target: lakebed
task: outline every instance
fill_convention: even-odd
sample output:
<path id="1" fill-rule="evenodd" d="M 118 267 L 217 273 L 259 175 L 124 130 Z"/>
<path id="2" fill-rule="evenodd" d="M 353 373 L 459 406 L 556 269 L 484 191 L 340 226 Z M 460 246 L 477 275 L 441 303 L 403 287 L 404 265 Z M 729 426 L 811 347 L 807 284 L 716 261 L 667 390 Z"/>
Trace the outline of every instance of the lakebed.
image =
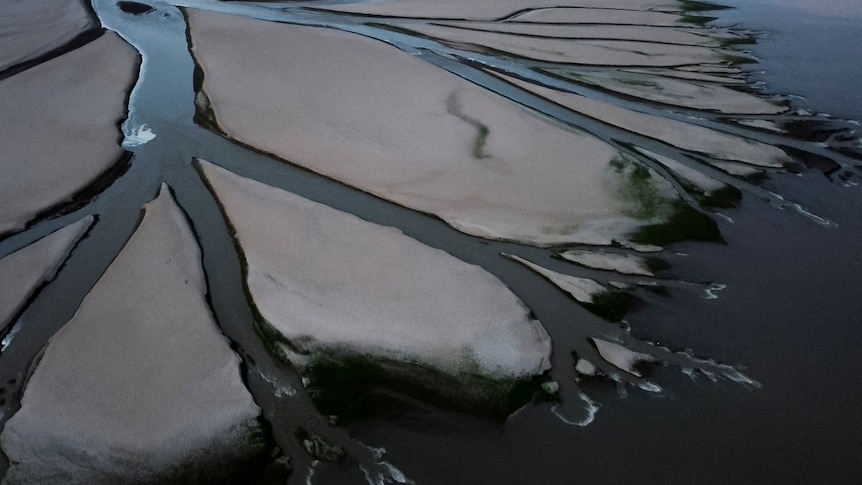
<path id="1" fill-rule="evenodd" d="M 260 411 L 264 446 L 274 447 L 269 466 L 290 458 L 294 483 L 351 482 L 478 483 L 668 481 L 724 482 L 857 477 L 853 391 L 860 307 L 851 297 L 859 286 L 858 151 L 854 120 L 835 120 L 797 107 L 798 100 L 754 90 L 746 73 L 758 49 L 750 32 L 721 26 L 722 11 L 704 12 L 701 4 L 620 0 L 613 9 L 575 0 L 568 8 L 533 3 L 519 6 L 406 1 L 368 4 L 235 4 L 208 2 L 135 8 L 132 2 L 95 2 L 99 20 L 142 53 L 142 69 L 130 96 L 122 146 L 134 155 L 129 167 L 72 204 L 52 206 L 0 241 L 1 254 L 12 256 L 53 231 L 89 216 L 98 218 L 52 282 L 21 298 L 0 355 L 5 383 L 4 418 L 28 413 L 26 375 L 38 390 L 41 348 L 60 345 L 83 308 L 141 230 L 140 208 L 169 189 L 190 226 L 202 260 L 206 301 L 216 324 L 244 365 L 229 364 L 225 376 L 241 375 Z M 423 328 L 444 314 L 427 304 L 410 285 L 462 305 L 467 327 L 495 310 L 507 313 L 513 326 L 535 325 L 535 358 L 525 373 L 495 361 L 529 339 L 474 340 L 461 364 L 452 350 L 430 351 L 441 332 L 424 333 L 425 345 L 382 334 L 386 346 L 334 331 L 350 322 L 350 305 L 373 332 L 375 315 L 384 316 L 383 334 L 404 330 L 391 322 L 415 311 Z M 206 181 L 209 161 L 266 195 L 255 226 L 239 228 L 221 189 Z M 115 373 L 163 406 L 160 383 L 131 362 Z M 81 393 L 108 435 L 129 423 L 103 420 L 117 409 L 96 390 Z M 285 224 L 280 192 L 315 211 L 321 223 Z M 439 270 L 441 283 L 458 270 L 478 282 L 461 291 L 423 278 L 422 263 Z M 448 387 L 464 386 L 464 375 L 491 385 L 466 407 Z M 297 262 L 278 269 L 267 246 L 288 236 L 299 238 L 286 249 Z M 121 354 L 108 339 L 100 338 L 91 362 Z M 290 333 L 298 316 L 333 331 Z M 3 450 L 19 464 L 27 442 L 6 440 Z M 328 365 L 305 366 L 323 344 Z M 514 407 L 489 404 L 518 389 Z M 576 264 L 555 257 L 565 249 L 579 251 Z M 254 263 L 242 249 L 260 235 Z M 198 385 L 178 375 L 168 388 Z M 483 288 L 490 293 L 470 308 L 471 295 Z M 608 25 L 631 27 L 623 41 Z M 178 292 L 162 284 L 168 295 L 150 300 L 169 302 Z M 654 41 L 651 28 L 677 32 Z M 527 388 L 513 383 L 526 375 L 537 378 Z M 355 276 L 342 279 L 337 267 L 348 265 Z M 170 328 L 150 337 L 171 342 Z M 387 250 L 404 261 L 385 265 Z M 405 307 L 390 301 L 403 288 Z M 9 82 L 40 66 L 6 76 Z M 330 308 L 320 294 L 340 299 Z M 294 296 L 285 306 L 278 291 Z M 382 252 L 368 261 L 362 251 Z"/>

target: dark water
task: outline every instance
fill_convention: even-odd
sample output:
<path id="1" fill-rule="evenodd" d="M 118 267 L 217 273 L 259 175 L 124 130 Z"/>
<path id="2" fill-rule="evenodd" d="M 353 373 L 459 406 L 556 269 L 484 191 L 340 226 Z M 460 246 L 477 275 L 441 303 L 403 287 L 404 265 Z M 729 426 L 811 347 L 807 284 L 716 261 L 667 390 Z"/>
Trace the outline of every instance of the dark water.
<path id="1" fill-rule="evenodd" d="M 134 149 L 135 159 L 129 172 L 79 213 L 46 222 L 0 243 L 3 254 L 86 213 L 99 214 L 100 220 L 55 282 L 48 286 L 17 323 L 12 343 L 0 356 L 3 380 L 18 389 L 29 362 L 48 337 L 65 322 L 134 229 L 141 205 L 153 197 L 163 179 L 170 185 L 199 234 L 214 313 L 223 329 L 249 363 L 247 381 L 279 441 L 297 468 L 292 483 L 303 483 L 312 461 L 291 437 L 297 423 L 344 446 L 366 467 L 372 453 L 365 446 L 386 448 L 385 458 L 418 484 L 609 483 L 860 483 L 861 477 L 862 388 L 857 369 L 862 368 L 862 190 L 833 181 L 817 171 L 771 176 L 762 189 L 788 196 L 811 212 L 835 221 L 836 227 L 826 227 L 790 209 L 781 209 L 758 195 L 763 191 L 746 192 L 742 207 L 717 220 L 728 245 L 684 243 L 673 246 L 671 278 L 688 281 L 716 281 L 727 285 L 718 299 L 705 300 L 690 292 L 674 293 L 672 299 L 640 295 L 648 303 L 629 319 L 635 337 L 744 369 L 763 388 L 757 389 L 724 379 L 692 378 L 673 365 L 654 367 L 650 378 L 665 390 L 659 395 L 604 382 L 582 388 L 601 407 L 588 427 L 566 425 L 545 405 L 529 406 L 502 424 L 412 403 L 397 414 L 354 422 L 343 428 L 330 428 L 302 393 L 284 400 L 277 388 L 301 389 L 296 375 L 268 355 L 249 325 L 251 316 L 242 287 L 239 261 L 216 205 L 192 167 L 193 156 L 211 160 L 241 175 L 260 180 L 379 223 L 396 226 L 409 235 L 495 273 L 536 312 L 554 339 L 554 377 L 565 385 L 574 376 L 570 351 L 589 351 L 584 337 L 607 332 L 607 323 L 575 305 L 528 270 L 499 257 L 499 252 L 512 252 L 556 268 L 547 251 L 503 243 L 491 243 L 460 234 L 435 219 L 400 207 L 231 143 L 193 124 L 193 61 L 185 49 L 185 22 L 177 7 L 157 3 L 155 12 L 138 16 L 126 15 L 108 1 L 99 3 L 102 20 L 146 53 L 143 77 L 133 95 L 129 126 L 147 125 L 157 138 Z M 854 24 L 861 16 L 823 16 L 772 3 L 730 0 L 740 8 L 720 12 L 719 25 L 739 24 L 762 32 L 759 44 L 750 47 L 762 62 L 752 67 L 769 92 L 804 96 L 795 105 L 850 120 L 862 120 L 860 65 Z M 424 54 L 430 62 L 597 134 L 607 140 L 632 141 L 651 149 L 650 142 L 519 95 L 454 61 Z M 314 483 L 350 483 L 363 480 L 353 460 L 341 466 L 314 465 Z M 267 17 L 265 8 L 199 2 L 209 7 Z M 394 43 L 422 55 L 423 41 L 387 34 Z M 341 28 L 373 35 L 367 27 L 340 18 Z M 296 15 L 294 22 L 323 23 L 320 17 Z M 576 401 L 570 413 L 584 413 Z"/>

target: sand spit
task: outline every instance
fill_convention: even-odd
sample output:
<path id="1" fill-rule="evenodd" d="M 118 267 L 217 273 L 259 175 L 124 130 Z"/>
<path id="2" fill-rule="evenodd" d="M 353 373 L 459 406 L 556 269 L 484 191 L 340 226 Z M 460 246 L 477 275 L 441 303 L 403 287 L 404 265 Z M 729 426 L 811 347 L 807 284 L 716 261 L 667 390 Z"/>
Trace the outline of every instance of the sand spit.
<path id="1" fill-rule="evenodd" d="M 794 161 L 780 149 L 766 144 L 680 121 L 639 113 L 578 95 L 541 86 L 505 75 L 495 73 L 498 77 L 539 96 L 595 119 L 640 135 L 658 140 L 679 148 L 708 155 L 722 160 L 737 161 L 764 167 L 780 168 Z"/>
<path id="2" fill-rule="evenodd" d="M 532 9 L 506 19 L 508 21 L 530 23 L 568 24 L 595 24 L 672 27 L 679 26 L 684 19 L 682 15 L 642 10 L 634 10 L 603 8 L 584 8 L 561 7 L 557 8 L 550 8 Z"/>
<path id="3" fill-rule="evenodd" d="M 269 345 L 280 356 L 309 377 L 308 389 L 322 413 L 339 414 L 353 406 L 366 386 L 391 388 L 418 397 L 430 403 L 501 418 L 511 413 L 512 393 L 549 368 L 550 340 L 540 323 L 530 317 L 527 309 L 500 281 L 477 266 L 469 265 L 444 252 L 423 245 L 395 229 L 377 225 L 273 187 L 241 177 L 203 161 L 200 170 L 221 204 L 246 262 L 246 285 Z"/>
<path id="4" fill-rule="evenodd" d="M 558 287 L 568 293 L 576 300 L 582 303 L 594 303 L 594 297 L 608 291 L 608 288 L 594 280 L 587 278 L 573 276 L 553 271 L 531 262 L 521 257 L 507 254 L 506 257 L 514 261 L 516 261 L 528 267 L 546 278 Z"/>
<path id="5" fill-rule="evenodd" d="M 248 290 L 261 318 L 289 343 L 284 356 L 301 369 L 322 355 L 347 355 L 413 364 L 420 377 L 427 366 L 466 379 L 473 375 L 504 379 L 528 378 L 549 369 L 550 339 L 539 322 L 530 318 L 526 307 L 496 278 L 480 268 L 461 261 L 440 250 L 424 245 L 393 228 L 380 226 L 276 188 L 234 174 L 202 160 L 202 173 L 222 206 L 245 258 Z"/>
<path id="6" fill-rule="evenodd" d="M 767 115 L 783 113 L 787 108 L 752 94 L 731 89 L 718 84 L 668 78 L 662 75 L 653 75 L 616 70 L 612 71 L 566 71 L 553 69 L 549 71 L 567 78 L 618 93 L 668 105 L 703 110 L 707 110 L 726 114 Z"/>
<path id="7" fill-rule="evenodd" d="M 138 54 L 115 33 L 107 33 L 98 39 L 80 48 L 15 75 L 0 82 L 0 144 L 3 148 L 0 158 L 0 234 L 21 229 L 42 211 L 58 204 L 69 201 L 74 194 L 91 183 L 118 161 L 123 153 L 118 143 L 120 135 L 118 123 L 124 116 L 126 95 L 137 74 Z"/>
<path id="8" fill-rule="evenodd" d="M 450 42 L 472 44 L 530 59 L 549 62 L 584 65 L 640 67 L 667 67 L 692 64 L 717 63 L 723 61 L 724 52 L 708 47 L 625 40 L 579 40 L 531 37 L 520 35 L 492 32 L 486 32 L 434 25 L 411 25 L 409 29 L 418 33 Z"/>
<path id="9" fill-rule="evenodd" d="M 621 70 L 621 72 L 626 72 L 666 77 L 694 81 L 701 83 L 713 83 L 723 85 L 747 85 L 746 79 L 737 74 L 714 75 L 688 71 L 681 68 L 677 69 L 629 69 Z"/>
<path id="10" fill-rule="evenodd" d="M 64 45 L 85 31 L 97 28 L 98 24 L 81 0 L 9 0 L 3 2 L 0 18 L 0 57 L 0 72 L 19 63 L 34 59 Z"/>
<path id="11" fill-rule="evenodd" d="M 258 420 L 259 411 L 240 378 L 238 358 L 214 322 L 204 299 L 206 290 L 198 247 L 182 213 L 164 185 L 158 198 L 145 206 L 144 218 L 134 235 L 84 300 L 74 317 L 50 339 L 23 393 L 20 410 L 7 422 L 0 440 L 11 465 L 3 483 L 149 483 L 162 480 L 166 483 L 187 483 L 224 476 L 255 453 L 262 442 Z"/>
<path id="12" fill-rule="evenodd" d="M 711 177 L 696 169 L 690 167 L 676 160 L 641 148 L 637 148 L 638 151 L 654 160 L 669 170 L 674 176 L 688 191 L 700 196 L 707 196 L 724 191 L 729 190 L 729 186 Z"/>
<path id="13" fill-rule="evenodd" d="M 708 35 L 681 29 L 672 29 L 659 27 L 636 25 L 598 25 L 544 24 L 501 22 L 465 22 L 450 21 L 436 24 L 442 26 L 484 32 L 493 32 L 534 37 L 577 40 L 591 39 L 596 40 L 638 41 L 648 40 L 654 42 L 678 45 L 718 47 L 720 43 Z"/>
<path id="14" fill-rule="evenodd" d="M 657 360 L 654 356 L 630 350 L 618 344 L 609 342 L 595 338 L 592 339 L 601 357 L 614 366 L 622 370 L 638 377 L 643 377 L 636 369 L 637 365 L 643 362 L 656 362 Z"/>
<path id="15" fill-rule="evenodd" d="M 45 237 L 27 246 L 0 259 L 0 331 L 4 330 L 14 316 L 20 311 L 27 300 L 44 282 L 52 280 L 69 255 L 73 247 L 93 223 L 93 216 L 88 216 L 76 222 L 64 227 Z"/>
<path id="16" fill-rule="evenodd" d="M 373 15 L 402 17 L 483 20 L 494 20 L 514 16 L 523 16 L 524 10 L 538 10 L 559 7 L 618 10 L 649 10 L 675 12 L 680 10 L 680 4 L 674 0 L 531 0 L 486 0 L 466 2 L 458 0 L 385 0 L 374 2 L 361 2 L 322 7 L 327 10 Z"/>
<path id="17" fill-rule="evenodd" d="M 454 227 L 472 235 L 544 245 L 578 242 L 605 244 L 634 230 L 640 222 L 624 214 L 624 203 L 618 195 L 622 176 L 610 166 L 620 155 L 616 149 L 591 136 L 544 119 L 518 105 L 382 43 L 362 37 L 332 30 L 280 24 L 221 14 L 189 10 L 193 52 L 204 73 L 203 89 L 209 98 L 218 126 L 233 138 L 399 204 L 438 216 Z"/>
<path id="18" fill-rule="evenodd" d="M 623 274 L 649 276 L 654 276 L 654 273 L 650 270 L 645 258 L 641 256 L 586 250 L 567 250 L 558 255 L 564 259 L 589 268 L 617 272 Z"/>

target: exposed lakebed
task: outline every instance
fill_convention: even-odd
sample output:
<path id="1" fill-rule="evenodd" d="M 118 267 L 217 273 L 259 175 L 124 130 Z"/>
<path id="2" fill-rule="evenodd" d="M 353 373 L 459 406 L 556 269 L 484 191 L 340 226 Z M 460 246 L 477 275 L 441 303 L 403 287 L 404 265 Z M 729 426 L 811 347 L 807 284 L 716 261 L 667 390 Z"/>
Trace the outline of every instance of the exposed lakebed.
<path id="1" fill-rule="evenodd" d="M 573 0 L 568 7 L 518 2 L 422 2 L 415 0 L 342 5 L 327 3 L 254 4 L 202 2 L 181 5 L 95 2 L 97 18 L 141 53 L 138 81 L 112 80 L 111 88 L 130 90 L 122 153 L 114 135 L 76 134 L 76 122 L 41 107 L 24 111 L 63 144 L 82 149 L 68 163 L 90 163 L 89 185 L 62 175 L 64 151 L 12 130 L 6 134 L 17 160 L 6 160 L 0 270 L 19 275 L 24 257 L 39 260 L 22 290 L 3 274 L 8 327 L 0 359 L 5 383 L 3 451 L 12 459 L 9 481 L 38 482 L 48 475 L 32 458 L 87 453 L 107 462 L 111 475 L 48 458 L 57 479 L 214 478 L 196 471 L 202 460 L 220 460 L 225 476 L 253 463 L 264 481 L 284 476 L 289 456 L 292 480 L 447 483 L 620 480 L 641 471 L 655 481 L 696 476 L 718 482 L 765 472 L 747 465 L 723 476 L 717 464 L 735 455 L 724 441 L 752 433 L 786 433 L 779 418 L 745 420 L 786 401 L 790 387 L 772 361 L 792 348 L 797 360 L 845 362 L 852 333 L 835 342 L 827 339 L 858 322 L 859 308 L 826 303 L 853 293 L 859 224 L 845 207 L 858 200 L 859 144 L 855 121 L 836 120 L 796 108 L 793 99 L 756 91 L 745 71 L 755 37 L 740 28 L 724 28 L 697 2 L 618 0 L 613 6 Z M 111 32 L 99 35 L 70 12 L 66 40 L 40 40 L 47 58 L 23 51 L 0 81 L 13 120 L 28 102 L 54 98 L 17 88 L 23 79 L 120 38 Z M 212 411 L 177 410 L 179 395 L 192 397 L 208 367 L 215 386 L 227 386 L 217 426 L 206 420 Z M 176 340 L 184 331 L 226 335 L 220 351 L 201 360 Z M 124 321 L 159 351 L 153 365 L 125 346 L 111 320 Z M 842 373 L 813 365 L 791 372 L 822 396 Z M 56 96 L 82 93 L 109 80 L 93 68 L 67 82 L 82 89 L 42 88 Z M 700 462 L 664 467 L 657 461 L 668 453 L 691 454 L 695 442 L 709 450 Z M 846 450 L 830 421 L 807 435 Z M 102 129 L 120 120 L 116 95 L 104 98 Z M 59 352 L 76 358 L 79 384 L 54 363 Z M 193 318 L 169 313 L 184 301 L 206 303 Z M 157 218 L 175 220 L 171 237 L 151 235 Z M 832 452 L 837 477 L 852 477 L 849 462 Z M 644 444 L 642 467 L 620 466 L 638 460 L 624 451 Z M 787 413 L 799 417 L 816 399 L 795 402 Z M 147 445 L 182 450 L 172 462 Z M 808 326 L 774 324 L 812 313 Z M 657 423 L 669 444 L 650 445 Z M 437 467 L 470 455 L 470 467 Z M 97 433 L 83 446 L 76 425 Z M 150 437 L 128 440 L 143 421 Z M 112 308 L 124 290 L 129 310 Z M 770 459 L 793 471 L 783 452 Z M 135 65 L 135 51 L 126 47 L 125 66 Z M 839 271 L 833 259 L 844 253 L 849 264 Z M 174 420 L 151 417 L 163 405 Z M 67 385 L 76 387 L 67 404 L 60 397 Z M 22 211 L 10 203 L 22 199 L 35 206 Z M 168 246 L 155 255 L 148 237 Z M 73 421 L 62 408 L 87 411 Z M 819 336 L 808 349 L 801 332 Z M 142 408 L 125 407 L 136 392 Z M 183 326 L 151 327 L 174 319 Z"/>

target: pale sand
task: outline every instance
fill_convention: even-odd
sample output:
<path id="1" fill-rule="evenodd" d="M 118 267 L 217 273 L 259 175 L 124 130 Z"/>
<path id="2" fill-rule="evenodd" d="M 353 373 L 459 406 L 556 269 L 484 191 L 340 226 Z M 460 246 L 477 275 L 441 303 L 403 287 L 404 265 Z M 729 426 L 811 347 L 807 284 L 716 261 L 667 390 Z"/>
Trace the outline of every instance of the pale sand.
<path id="1" fill-rule="evenodd" d="M 234 138 L 401 205 L 436 215 L 462 231 L 483 237 L 515 240 L 539 245 L 572 242 L 605 243 L 636 228 L 639 222 L 622 215 L 623 203 L 618 197 L 619 177 L 608 165 L 620 153 L 599 139 L 551 122 L 503 98 L 382 43 L 362 37 L 332 30 L 280 24 L 221 14 L 189 10 L 193 51 L 205 74 L 204 89 L 211 101 L 220 127 Z"/>
<path id="2" fill-rule="evenodd" d="M 0 71 L 47 53 L 65 44 L 83 32 L 98 27 L 98 24 L 80 0 L 4 0 L 0 14 L 0 55 Z"/>
<path id="3" fill-rule="evenodd" d="M 786 131 L 774 122 L 766 120 L 746 119 L 741 119 L 739 120 L 735 120 L 735 122 L 741 125 L 770 131 L 778 133 L 786 133 Z"/>
<path id="4" fill-rule="evenodd" d="M 448 21 L 438 24 L 444 26 L 486 32 L 494 32 L 539 37 L 545 37 L 561 39 L 569 39 L 618 40 L 641 41 L 645 40 L 677 45 L 719 47 L 719 42 L 704 32 L 690 31 L 686 29 L 672 29 L 661 27 L 634 25 L 580 25 L 520 23 L 508 22 Z M 405 23 L 402 27 L 411 28 L 410 24 Z"/>
<path id="5" fill-rule="evenodd" d="M 126 95 L 137 74 L 138 54 L 115 33 L 107 33 L 98 39 L 78 49 L 6 79 L 0 82 L 0 143 L 3 149 L 0 153 L 0 234 L 21 229 L 41 211 L 68 200 L 118 161 L 124 151 L 119 147 L 120 131 L 117 125 L 124 115 Z"/>
<path id="6" fill-rule="evenodd" d="M 594 280 L 586 278 L 568 275 L 547 269 L 518 256 L 506 254 L 505 256 L 510 259 L 518 262 L 528 267 L 546 278 L 558 287 L 568 293 L 579 302 L 588 304 L 593 303 L 595 296 L 607 292 L 607 288 Z"/>
<path id="7" fill-rule="evenodd" d="M 483 0 L 466 2 L 462 0 L 385 0 L 373 2 L 363 2 L 323 7 L 323 9 L 362 14 L 420 18 L 446 18 L 490 20 L 505 17 L 526 9 L 538 9 L 556 7 L 574 7 L 614 9 L 678 11 L 681 5 L 674 0 L 507 0 Z"/>
<path id="8" fill-rule="evenodd" d="M 88 216 L 76 222 L 64 227 L 45 237 L 27 246 L 0 259 L 0 332 L 7 326 L 41 284 L 52 279 L 65 261 L 74 246 L 92 224 L 94 217 Z"/>
<path id="9" fill-rule="evenodd" d="M 310 352 L 331 350 L 433 366 L 455 375 L 467 371 L 495 377 L 529 377 L 549 369 L 550 339 L 539 322 L 530 318 L 526 307 L 496 278 L 479 267 L 465 263 L 440 250 L 426 246 L 391 227 L 380 226 L 276 188 L 234 174 L 202 160 L 201 169 L 231 223 L 247 264 L 247 285 L 253 301 L 263 318 L 297 347 Z"/>
<path id="10" fill-rule="evenodd" d="M 636 148 L 638 151 L 651 158 L 669 170 L 680 180 L 697 189 L 704 194 L 708 194 L 720 190 L 727 189 L 727 185 L 699 171 L 673 159 L 642 148 Z"/>
<path id="11" fill-rule="evenodd" d="M 596 119 L 634 133 L 658 140 L 683 149 L 706 154 L 719 159 L 737 161 L 759 166 L 779 168 L 794 161 L 779 148 L 721 132 L 675 120 L 658 117 L 636 112 L 575 94 L 544 87 L 505 75 L 494 73 L 500 78 L 558 104 Z"/>
<path id="12" fill-rule="evenodd" d="M 657 360 L 654 356 L 647 354 L 632 351 L 618 344 L 609 342 L 596 338 L 592 338 L 601 357 L 609 363 L 622 370 L 638 377 L 642 377 L 640 373 L 636 371 L 635 367 L 642 362 L 656 362 Z"/>
<path id="13" fill-rule="evenodd" d="M 713 111 L 726 114 L 767 115 L 785 112 L 789 109 L 752 94 L 738 91 L 716 84 L 674 79 L 661 76 L 618 71 L 593 72 L 573 71 L 564 75 L 578 81 L 597 86 L 604 89 L 655 102 L 689 108 Z"/>
<path id="14" fill-rule="evenodd" d="M 128 483 L 155 479 L 184 460 L 219 459 L 245 453 L 250 431 L 256 428 L 259 409 L 244 386 L 239 371 L 240 360 L 214 322 L 205 300 L 206 288 L 198 246 L 182 213 L 164 185 L 158 199 L 146 205 L 144 218 L 136 232 L 84 300 L 73 318 L 51 338 L 25 389 L 20 409 L 5 425 L 0 441 L 12 464 L 5 478 L 10 483 Z"/>
<path id="15" fill-rule="evenodd" d="M 724 54 L 719 50 L 707 47 L 621 40 L 577 40 L 546 38 L 535 38 L 526 36 L 492 32 L 484 32 L 434 25 L 410 25 L 409 30 L 450 42 L 473 44 L 531 59 L 550 62 L 581 65 L 662 67 L 721 62 Z"/>
<path id="16" fill-rule="evenodd" d="M 710 161 L 709 164 L 731 175 L 739 177 L 749 177 L 758 175 L 763 173 L 763 171 L 754 167 L 733 162 Z"/>
<path id="17" fill-rule="evenodd" d="M 728 74 L 723 76 L 706 74 L 696 72 L 692 72 L 678 69 L 625 69 L 624 72 L 653 75 L 702 82 L 715 83 L 725 85 L 746 85 L 747 81 L 744 77 Z"/>
<path id="18" fill-rule="evenodd" d="M 677 14 L 635 10 L 619 10 L 604 8 L 545 8 L 528 11 L 508 19 L 508 21 L 560 24 L 585 24 L 632 25 L 674 27 L 684 26 L 682 16 Z"/>
<path id="19" fill-rule="evenodd" d="M 649 270 L 643 257 L 633 255 L 612 253 L 586 250 L 567 250 L 558 255 L 567 260 L 586 267 L 602 270 L 613 271 L 624 274 L 650 276 L 655 275 Z"/>

